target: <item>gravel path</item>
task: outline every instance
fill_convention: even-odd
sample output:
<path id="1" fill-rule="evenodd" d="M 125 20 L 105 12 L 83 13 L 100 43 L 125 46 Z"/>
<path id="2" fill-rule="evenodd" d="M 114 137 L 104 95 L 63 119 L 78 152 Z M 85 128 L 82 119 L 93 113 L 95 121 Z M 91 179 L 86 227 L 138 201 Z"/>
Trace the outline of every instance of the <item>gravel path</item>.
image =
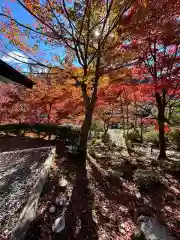
<path id="1" fill-rule="evenodd" d="M 117 129 L 109 129 L 108 132 L 109 133 L 112 140 L 114 142 L 118 145 L 123 147 L 126 148 L 125 141 L 123 137 L 123 130 Z"/>
<path id="2" fill-rule="evenodd" d="M 0 235 L 0 239 L 8 235 L 15 226 L 23 207 L 28 197 L 31 190 L 37 179 L 38 175 L 42 168 L 43 164 L 47 157 L 52 147 L 48 146 L 46 147 L 42 147 L 25 149 L 9 151 L 4 152 L 0 153 L 0 231 L 3 235 Z"/>
<path id="3" fill-rule="evenodd" d="M 127 148 L 124 137 L 123 136 L 123 130 L 119 129 L 109 129 L 108 132 L 110 135 L 112 142 L 113 142 L 118 146 L 122 148 L 121 153 L 123 156 L 128 157 L 129 155 L 127 151 Z"/>

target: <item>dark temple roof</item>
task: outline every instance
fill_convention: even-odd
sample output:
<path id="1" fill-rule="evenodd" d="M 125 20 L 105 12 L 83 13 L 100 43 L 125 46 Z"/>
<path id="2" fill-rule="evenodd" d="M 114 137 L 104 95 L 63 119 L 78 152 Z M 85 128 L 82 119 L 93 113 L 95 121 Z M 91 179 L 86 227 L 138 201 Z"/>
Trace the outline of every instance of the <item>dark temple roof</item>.
<path id="1" fill-rule="evenodd" d="M 23 85 L 28 88 L 32 88 L 35 83 L 27 77 L 19 72 L 15 69 L 0 59 L 0 80 L 2 77 L 12 81 L 20 84 Z"/>

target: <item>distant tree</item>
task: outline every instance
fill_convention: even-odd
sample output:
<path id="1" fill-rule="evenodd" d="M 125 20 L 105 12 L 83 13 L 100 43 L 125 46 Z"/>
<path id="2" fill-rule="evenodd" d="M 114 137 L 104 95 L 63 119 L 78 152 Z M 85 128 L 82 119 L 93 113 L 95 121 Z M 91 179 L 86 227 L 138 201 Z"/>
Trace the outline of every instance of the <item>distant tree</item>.
<path id="1" fill-rule="evenodd" d="M 171 102 L 173 102 L 180 98 L 180 86 L 179 75 L 180 71 L 179 62 L 179 57 L 180 49 L 179 44 L 176 39 L 170 40 L 167 38 L 163 39 L 163 36 L 158 36 L 160 37 L 148 38 L 144 41 L 144 45 L 141 57 L 141 62 L 144 67 L 144 72 L 143 74 L 145 78 L 149 79 L 149 83 L 148 83 L 158 111 L 158 115 L 157 117 L 159 128 L 159 135 L 160 151 L 159 158 L 166 158 L 165 148 L 166 150 L 165 143 L 165 138 L 164 125 L 168 120 L 165 113 L 168 106 L 171 106 Z M 149 95 L 148 93 L 147 100 L 148 100 Z"/>
<path id="2" fill-rule="evenodd" d="M 73 84 L 74 81 L 68 78 L 63 74 L 64 72 L 57 68 L 55 71 L 55 69 L 49 73 L 41 75 L 35 78 L 36 84 L 32 91 L 26 90 L 26 97 L 24 101 L 29 109 L 30 110 L 29 115 L 29 119 L 31 119 L 33 115 L 31 111 L 34 111 L 34 115 L 39 116 L 39 122 L 54 123 L 60 123 L 61 121 L 68 120 L 69 116 L 73 116 L 76 118 L 82 109 L 82 102 L 80 96 L 80 92 Z M 55 75 L 50 73 L 56 73 Z M 58 83 L 61 82 L 61 84 Z"/>
<path id="3" fill-rule="evenodd" d="M 25 92 L 23 87 L 20 86 L 15 84 L 11 84 L 1 83 L 0 86 L 0 120 L 1 124 L 17 122 L 21 123 L 22 121 L 23 123 L 24 113 L 23 104 L 23 100 L 25 96 Z"/>
<path id="4" fill-rule="evenodd" d="M 179 78 L 180 68 L 178 63 L 179 61 L 179 33 L 180 29 L 179 20 L 179 12 L 180 0 L 175 0 L 171 1 L 165 0 L 159 1 L 153 0 L 148 2 L 146 8 L 136 10 L 134 14 L 134 20 L 131 25 L 123 26 L 127 30 L 128 28 L 131 35 L 127 48 L 128 50 L 135 49 L 137 50 L 139 60 L 136 64 L 138 70 L 136 75 L 141 83 L 146 80 L 146 84 L 151 85 L 151 91 L 155 101 L 158 111 L 159 141 L 159 147 L 160 149 L 159 158 L 162 159 L 166 157 L 166 151 L 164 129 L 164 124 L 167 120 L 165 114 L 166 109 L 172 101 L 179 97 Z"/>

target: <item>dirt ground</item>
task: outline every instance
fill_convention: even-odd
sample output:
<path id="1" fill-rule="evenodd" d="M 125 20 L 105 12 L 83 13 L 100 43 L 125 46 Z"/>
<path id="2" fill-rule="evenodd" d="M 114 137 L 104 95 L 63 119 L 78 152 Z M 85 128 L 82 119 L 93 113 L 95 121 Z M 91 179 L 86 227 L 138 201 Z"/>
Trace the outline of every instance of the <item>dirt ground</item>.
<path id="1" fill-rule="evenodd" d="M 153 160 L 156 159 L 157 153 L 150 155 L 150 150 L 143 147 L 139 148 L 130 156 L 126 157 L 121 154 L 122 150 L 120 147 L 111 147 L 101 144 L 90 146 L 88 160 L 85 168 L 76 157 L 68 155 L 66 152 L 61 150 L 57 156 L 56 163 L 53 168 L 48 182 L 45 187 L 40 201 L 37 218 L 31 225 L 26 238 L 35 240 L 38 239 L 46 240 L 55 239 L 92 239 L 109 240 L 113 239 L 120 240 L 130 240 L 134 231 L 137 226 L 137 219 L 140 214 L 158 217 L 159 221 L 167 227 L 171 233 L 177 240 L 180 239 L 180 175 L 178 171 L 169 169 L 167 162 L 166 167 L 158 168 L 161 178 L 161 182 L 144 189 L 139 187 L 139 185 L 135 182 L 133 177 L 134 173 L 137 169 L 153 169 L 158 167 L 152 166 Z M 69 204 L 65 213 L 66 226 L 64 231 L 60 234 L 56 234 L 52 232 L 52 225 L 55 219 L 60 215 L 62 211 L 61 207 L 56 204 L 56 197 L 62 200 L 66 200 Z M 68 185 L 66 189 L 62 190 L 58 184 L 58 179 L 62 176 L 68 180 Z M 169 163 L 177 159 L 178 153 L 169 152 Z M 53 204 L 57 208 L 53 214 L 48 211 Z"/>

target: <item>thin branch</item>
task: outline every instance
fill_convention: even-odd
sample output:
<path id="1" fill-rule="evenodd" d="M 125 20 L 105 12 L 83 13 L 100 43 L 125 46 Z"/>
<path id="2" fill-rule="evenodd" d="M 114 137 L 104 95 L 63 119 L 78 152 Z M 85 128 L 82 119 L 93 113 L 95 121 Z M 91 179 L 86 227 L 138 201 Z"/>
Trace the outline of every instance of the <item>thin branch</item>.
<path id="1" fill-rule="evenodd" d="M 35 63 L 28 63 L 19 59 L 16 58 L 10 55 L 2 50 L 0 50 L 0 52 L 1 52 L 11 58 L 21 63 L 34 65 L 38 65 Z M 41 66 L 43 66 L 42 64 Z"/>
<path id="2" fill-rule="evenodd" d="M 26 58 L 36 63 L 37 65 L 47 67 L 45 68 L 50 68 L 48 66 L 43 64 L 29 56 L 25 51 L 23 51 L 15 45 L 15 47 L 18 51 L 23 52 L 23 54 L 27 56 L 28 57 L 20 56 L 22 58 Z M 5 48 L 9 51 L 11 51 L 6 45 Z M 19 58 L 19 55 L 14 52 L 13 53 L 13 54 L 18 56 Z M 27 64 L 29 64 L 28 62 Z"/>
<path id="3" fill-rule="evenodd" d="M 68 31 L 63 25 L 60 21 L 57 16 L 54 12 L 49 0 L 47 0 L 49 5 L 51 9 L 51 11 L 58 23 L 71 37 L 74 37 L 73 34 Z"/>
<path id="4" fill-rule="evenodd" d="M 91 9 L 91 1 L 89 6 L 89 0 L 88 0 L 87 7 L 88 5 L 88 9 L 87 22 L 87 37 L 85 43 L 84 49 L 85 53 L 84 56 L 85 54 L 85 63 L 86 67 L 88 65 L 87 61 L 88 57 L 88 50 L 90 37 L 90 33 L 89 29 L 90 25 Z"/>
<path id="5" fill-rule="evenodd" d="M 23 24 L 22 24 L 10 16 L 6 15 L 7 14 L 0 13 L 0 16 L 3 16 L 10 19 L 10 20 L 14 22 L 20 26 L 29 30 L 40 35 L 42 35 L 48 37 L 52 39 L 58 40 L 58 38 L 53 37 L 50 35 L 49 34 L 37 31 L 30 27 Z"/>
<path id="6" fill-rule="evenodd" d="M 72 33 L 72 37 L 75 39 L 73 26 L 72 23 L 72 22 L 69 15 L 68 11 L 66 7 L 65 0 L 63 0 L 63 7 L 66 15 L 66 19 L 68 20 L 70 28 L 71 28 Z"/>
<path id="7" fill-rule="evenodd" d="M 82 19 L 79 33 L 79 37 L 78 38 L 80 42 L 80 40 L 82 35 L 84 22 L 85 20 L 86 14 L 89 7 L 89 0 L 86 0 L 86 3 L 84 4 L 86 4 L 84 12 Z"/>
<path id="8" fill-rule="evenodd" d="M 16 1 L 28 12 L 41 23 L 51 30 L 53 32 L 54 32 L 55 36 L 56 34 L 58 38 L 62 38 L 61 37 L 58 32 L 55 31 L 55 29 L 54 29 L 44 21 L 41 21 L 43 20 L 36 15 L 27 7 L 26 6 L 25 4 L 24 4 L 19 0 Z"/>
<path id="9" fill-rule="evenodd" d="M 118 70 L 125 67 L 131 66 L 139 62 L 138 58 L 136 62 L 133 62 L 121 64 L 113 68 L 111 68 L 107 70 L 100 72 L 101 75 L 104 75 L 110 73 L 110 72 Z"/>
<path id="10" fill-rule="evenodd" d="M 67 46 L 74 50 L 74 49 L 68 42 L 67 43 L 68 39 L 64 38 L 60 35 L 59 34 L 56 30 L 55 32 L 55 29 L 50 26 L 44 21 L 36 15 L 31 11 L 19 0 L 16 1 L 28 12 L 36 19 L 42 24 L 44 25 L 48 28 L 55 34 L 56 38 L 49 35 L 41 33 L 41 35 L 44 35 L 49 37 L 50 36 L 51 39 L 59 40 L 62 39 Z M 20 24 L 23 26 L 25 25 Z"/>
<path id="11" fill-rule="evenodd" d="M 109 27 L 109 30 L 106 34 L 101 44 L 102 45 L 104 45 L 104 42 L 111 32 L 115 29 L 119 22 L 119 21 L 127 10 L 130 8 L 132 4 L 135 0 L 132 0 L 128 5 L 124 7 L 124 8 L 121 12 L 120 14 L 117 14 L 113 21 L 113 25 L 112 23 L 111 27 Z M 111 3 L 109 7 L 110 9 L 111 7 Z"/>
<path id="12" fill-rule="evenodd" d="M 74 26 L 72 24 L 72 20 L 70 18 L 65 2 L 65 0 L 63 0 L 63 7 L 66 14 L 66 19 L 68 20 L 70 28 L 71 28 L 73 41 L 75 46 L 74 49 L 76 53 L 78 60 L 83 67 L 83 64 L 85 60 L 82 49 L 81 50 L 81 46 L 82 42 L 81 44 L 80 39 L 76 39 L 74 34 L 74 30 L 73 28 Z"/>

